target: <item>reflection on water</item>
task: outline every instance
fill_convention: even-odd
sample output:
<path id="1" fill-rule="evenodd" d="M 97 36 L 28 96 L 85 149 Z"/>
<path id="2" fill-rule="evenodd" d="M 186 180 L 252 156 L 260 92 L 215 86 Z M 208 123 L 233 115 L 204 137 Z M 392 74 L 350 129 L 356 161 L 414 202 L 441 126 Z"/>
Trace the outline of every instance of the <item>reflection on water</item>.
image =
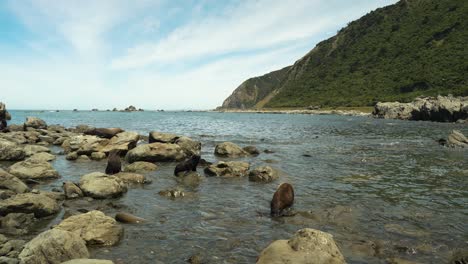
<path id="1" fill-rule="evenodd" d="M 274 240 L 288 238 L 299 228 L 310 227 L 332 233 L 349 263 L 380 262 L 387 258 L 396 257 L 428 263 L 446 263 L 453 248 L 468 248 L 468 150 L 456 150 L 440 147 L 434 140 L 447 136 L 451 129 L 459 129 L 468 135 L 468 127 L 464 125 L 375 119 L 358 117 L 217 113 L 147 112 L 127 113 L 105 112 L 67 112 L 51 113 L 12 111 L 14 123 L 21 123 L 26 116 L 32 115 L 45 119 L 48 123 L 69 126 L 88 124 L 101 127 L 119 127 L 145 134 L 153 130 L 187 135 L 202 142 L 202 157 L 210 161 L 218 160 L 212 155 L 216 142 L 231 141 L 243 146 L 252 144 L 262 150 L 269 149 L 275 152 L 245 159 L 255 166 L 267 164 L 285 172 L 281 180 L 292 183 L 296 192 L 295 216 L 272 220 L 268 215 L 270 199 L 279 182 L 268 184 L 251 183 L 247 178 L 235 179 L 207 178 L 198 186 L 179 186 L 172 175 L 174 163 L 159 164 L 161 169 L 147 174 L 153 181 L 151 185 L 133 187 L 124 197 L 111 201 L 93 201 L 71 206 L 101 209 L 111 216 L 121 209 L 148 220 L 145 224 L 125 225 L 125 234 L 120 244 L 112 248 L 92 248 L 93 257 L 111 259 L 118 263 L 181 263 L 196 253 L 209 263 L 253 263 L 261 250 Z M 61 182 L 67 180 L 77 181 L 85 172 L 104 171 L 105 162 L 78 163 L 66 161 L 62 155 L 53 164 L 63 178 L 40 188 L 47 189 L 61 186 Z M 181 188 L 192 194 L 175 200 L 157 195 L 159 191 L 175 187 Z"/>

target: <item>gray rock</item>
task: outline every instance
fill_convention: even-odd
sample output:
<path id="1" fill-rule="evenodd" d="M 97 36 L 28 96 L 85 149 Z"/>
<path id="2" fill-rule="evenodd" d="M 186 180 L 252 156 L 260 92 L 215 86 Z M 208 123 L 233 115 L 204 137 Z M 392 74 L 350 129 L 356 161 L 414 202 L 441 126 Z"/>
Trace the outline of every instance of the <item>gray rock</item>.
<path id="1" fill-rule="evenodd" d="M 103 173 L 95 172 L 82 176 L 80 180 L 80 187 L 86 196 L 89 196 L 93 198 L 102 199 L 116 197 L 120 196 L 127 191 L 126 184 L 119 178 L 115 176 L 111 176 Z"/>
<path id="2" fill-rule="evenodd" d="M 61 263 L 68 260 L 79 258 L 89 258 L 89 253 L 85 241 L 77 234 L 71 232 L 58 229 L 51 229 L 40 234 L 26 244 L 19 256 L 21 263 L 26 264 Z"/>
<path id="3" fill-rule="evenodd" d="M 186 158 L 186 154 L 180 146 L 176 144 L 164 143 L 152 143 L 150 144 L 140 145 L 133 149 L 128 152 L 126 156 L 126 160 L 130 163 L 138 161 L 156 162 L 161 161 L 178 161 L 182 160 Z"/>
<path id="4" fill-rule="evenodd" d="M 20 147 L 17 143 L 13 142 L 0 138 L 0 161 L 16 161 L 23 160 L 26 156 L 26 155 L 22 147 Z"/>
<path id="5" fill-rule="evenodd" d="M 29 191 L 29 187 L 19 179 L 16 177 L 7 172 L 0 168 L 0 189 L 6 189 L 11 190 L 17 193 L 23 193 Z"/>
<path id="6" fill-rule="evenodd" d="M 111 246 L 117 244 L 123 233 L 123 228 L 114 218 L 107 216 L 101 211 L 94 210 L 87 213 L 71 216 L 67 218 L 53 229 L 56 229 L 68 231 L 79 235 L 89 245 L 98 245 Z"/>
<path id="7" fill-rule="evenodd" d="M 45 121 L 36 117 L 27 117 L 26 120 L 25 124 L 24 122 L 24 127 L 25 129 L 29 128 L 40 129 L 47 129 L 47 125 Z"/>
<path id="8" fill-rule="evenodd" d="M 248 155 L 248 153 L 242 149 L 242 148 L 235 144 L 231 142 L 222 142 L 224 143 L 220 143 L 215 146 L 215 155 L 223 157 L 229 157 L 234 158 L 239 157 L 243 157 Z"/>
<path id="9" fill-rule="evenodd" d="M 258 264 L 284 264 L 288 263 L 307 264 L 341 264 L 346 263 L 342 254 L 333 239 L 332 235 L 321 231 L 308 228 L 299 230 L 290 240 L 279 240 L 275 241 L 262 251 L 257 261 Z"/>
<path id="10" fill-rule="evenodd" d="M 150 171 L 154 171 L 158 169 L 158 166 L 154 164 L 149 162 L 145 162 L 141 161 L 142 162 L 135 162 L 131 164 L 129 164 L 124 167 L 124 171 L 127 172 L 139 172 Z"/>
<path id="11" fill-rule="evenodd" d="M 42 193 L 38 194 L 32 193 L 22 193 L 9 198 L 4 200 L 0 200 L 0 215 L 6 215 L 10 213 L 34 213 L 35 217 L 42 217 L 54 214 L 58 212 L 60 208 L 57 201 Z"/>
<path id="12" fill-rule="evenodd" d="M 235 162 L 237 161 L 224 162 L 222 161 L 215 164 L 209 166 L 204 170 L 207 175 L 211 176 L 234 177 L 241 177 L 246 176 L 250 166 L 248 162 Z"/>
<path id="13" fill-rule="evenodd" d="M 19 162 L 14 164 L 8 169 L 10 173 L 17 177 L 21 179 L 36 179 L 34 180 L 53 178 L 58 178 L 59 176 L 58 172 L 48 162 L 31 160 L 24 160 L 26 161 Z"/>
<path id="14" fill-rule="evenodd" d="M 261 182 L 268 183 L 278 179 L 279 175 L 278 171 L 269 166 L 261 166 L 254 169 L 249 172 L 249 180 L 255 182 Z"/>

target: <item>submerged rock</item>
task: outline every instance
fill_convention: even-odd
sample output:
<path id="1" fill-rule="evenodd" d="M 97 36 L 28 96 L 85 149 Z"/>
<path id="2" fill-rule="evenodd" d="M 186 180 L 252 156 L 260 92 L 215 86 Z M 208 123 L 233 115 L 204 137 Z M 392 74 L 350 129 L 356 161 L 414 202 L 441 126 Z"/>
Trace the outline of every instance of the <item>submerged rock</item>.
<path id="1" fill-rule="evenodd" d="M 23 193 L 29 191 L 29 187 L 19 179 L 16 177 L 7 172 L 0 168 L 0 189 L 7 189 L 15 192 L 16 193 Z"/>
<path id="2" fill-rule="evenodd" d="M 80 187 L 86 196 L 89 196 L 93 198 L 102 199 L 116 197 L 120 196 L 127 191 L 126 185 L 122 180 L 117 177 L 98 172 L 95 172 L 82 176 L 80 180 Z"/>
<path id="3" fill-rule="evenodd" d="M 54 214 L 58 212 L 60 208 L 56 200 L 53 199 L 44 194 L 40 193 L 39 194 L 33 193 L 22 193 L 9 198 L 4 200 L 0 200 L 0 215 L 6 215 L 10 213 L 33 213 L 37 217 L 42 217 Z"/>
<path id="4" fill-rule="evenodd" d="M 0 161 L 16 161 L 23 160 L 26 156 L 26 154 L 23 148 L 21 147 L 16 143 L 0 138 Z"/>
<path id="5" fill-rule="evenodd" d="M 131 164 L 129 164 L 124 167 L 124 171 L 127 172 L 139 172 L 150 171 L 154 171 L 158 169 L 158 166 L 154 164 L 153 163 L 140 161 L 141 162 L 135 162 Z"/>
<path id="6" fill-rule="evenodd" d="M 241 177 L 246 176 L 250 166 L 248 162 L 238 162 L 234 161 L 226 162 L 221 161 L 217 163 L 209 166 L 204 170 L 207 175 L 212 176 L 235 177 Z"/>
<path id="7" fill-rule="evenodd" d="M 116 221 L 116 220 L 106 215 L 100 211 L 94 210 L 87 213 L 71 216 L 67 218 L 53 229 L 56 229 L 68 231 L 79 235 L 87 244 L 91 245 L 95 244 L 99 245 L 110 246 L 115 245 L 119 241 L 121 236 L 123 233 L 123 228 Z"/>
<path id="8" fill-rule="evenodd" d="M 167 190 L 164 190 L 159 192 L 159 195 L 172 198 L 183 197 L 185 196 L 185 194 L 182 190 L 176 189 L 171 189 Z"/>
<path id="9" fill-rule="evenodd" d="M 333 239 L 332 235 L 315 229 L 306 228 L 299 230 L 290 240 L 279 240 L 275 241 L 262 251 L 257 261 L 258 264 L 284 264 L 288 263 L 321 264 L 339 264 L 346 263 L 342 254 Z"/>
<path id="10" fill-rule="evenodd" d="M 78 234 L 58 229 L 52 229 L 41 233 L 25 245 L 25 246 L 19 256 L 21 263 L 28 264 L 59 263 L 69 260 L 79 258 L 89 258 L 89 253 L 85 242 Z"/>
<path id="11" fill-rule="evenodd" d="M 271 182 L 279 178 L 279 174 L 278 171 L 269 166 L 261 166 L 254 169 L 249 172 L 249 180 L 255 182 L 262 182 L 266 183 Z"/>
<path id="12" fill-rule="evenodd" d="M 247 156 L 248 154 L 247 152 L 237 145 L 231 142 L 222 142 L 224 143 L 220 143 L 215 146 L 215 155 L 216 155 L 224 157 L 231 157 L 231 158 Z"/>
<path id="13" fill-rule="evenodd" d="M 14 164 L 8 169 L 10 173 L 17 177 L 21 179 L 34 179 L 36 180 L 54 178 L 58 178 L 59 176 L 58 172 L 52 167 L 52 165 L 47 162 L 43 161 L 31 160 L 24 160 L 26 161 L 19 162 Z"/>
<path id="14" fill-rule="evenodd" d="M 153 143 L 149 144 L 141 145 L 129 151 L 126 156 L 126 160 L 131 163 L 138 161 L 154 162 L 163 161 L 178 161 L 182 160 L 186 158 L 186 154 L 180 146 L 176 144 L 166 143 Z"/>

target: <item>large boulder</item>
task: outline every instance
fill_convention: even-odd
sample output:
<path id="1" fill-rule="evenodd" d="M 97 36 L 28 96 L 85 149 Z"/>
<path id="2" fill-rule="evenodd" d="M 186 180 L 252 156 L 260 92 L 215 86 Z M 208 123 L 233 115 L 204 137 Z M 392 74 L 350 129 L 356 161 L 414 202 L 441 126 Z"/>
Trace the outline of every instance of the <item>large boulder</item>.
<path id="1" fill-rule="evenodd" d="M 343 256 L 333 239 L 332 235 L 315 229 L 306 228 L 299 230 L 290 240 L 279 240 L 275 241 L 262 251 L 257 261 L 257 264 L 284 264 L 288 263 L 307 264 L 341 264 L 346 263 Z"/>
<path id="2" fill-rule="evenodd" d="M 78 235 L 89 245 L 95 244 L 99 245 L 110 246 L 115 245 L 120 239 L 123 233 L 123 229 L 114 218 L 107 216 L 101 211 L 94 210 L 87 213 L 71 216 L 62 221 L 55 229 L 69 231 Z"/>
<path id="3" fill-rule="evenodd" d="M 249 180 L 255 182 L 262 182 L 266 183 L 271 182 L 279 178 L 279 174 L 278 171 L 269 166 L 261 166 L 254 169 L 249 172 Z"/>
<path id="4" fill-rule="evenodd" d="M 19 256 L 22 264 L 44 264 L 42 263 L 58 264 L 68 260 L 79 258 L 89 258 L 89 253 L 85 242 L 78 234 L 71 232 L 58 229 L 52 229 L 41 233 L 25 245 L 25 246 Z"/>
<path id="5" fill-rule="evenodd" d="M 129 150 L 135 148 L 139 139 L 139 134 L 135 132 L 122 132 L 111 138 L 109 142 L 101 151 L 102 152 L 108 153 L 113 150 L 120 150 L 120 153 L 125 154 Z"/>
<path id="6" fill-rule="evenodd" d="M 140 161 L 141 162 L 135 162 L 131 164 L 129 164 L 124 167 L 124 171 L 127 172 L 139 172 L 150 171 L 154 171 L 158 169 L 158 166 L 154 164 L 153 163 Z"/>
<path id="7" fill-rule="evenodd" d="M 221 161 L 219 162 L 209 166 L 204 170 L 207 175 L 210 176 L 235 177 L 242 177 L 247 175 L 250 166 L 248 162 L 239 162 L 235 161 L 225 162 Z"/>
<path id="8" fill-rule="evenodd" d="M 27 130 L 27 128 L 40 129 L 47 129 L 47 125 L 45 121 L 36 117 L 27 117 L 25 122 L 24 125 L 24 130 Z"/>
<path id="9" fill-rule="evenodd" d="M 17 143 L 13 142 L 0 138 L 0 161 L 16 161 L 23 160 L 26 156 L 26 155 L 22 147 L 20 147 Z"/>
<path id="10" fill-rule="evenodd" d="M 186 155 L 189 156 L 195 155 L 199 155 L 201 150 L 201 142 L 197 141 L 185 136 L 180 136 L 175 142 L 175 144 L 179 145 L 183 150 Z"/>
<path id="11" fill-rule="evenodd" d="M 129 163 L 132 163 L 138 161 L 156 162 L 161 161 L 178 161 L 182 160 L 186 158 L 186 154 L 180 146 L 176 144 L 165 143 L 161 143 L 157 142 L 157 143 L 146 144 L 138 146 L 127 153 L 126 158 Z"/>
<path id="12" fill-rule="evenodd" d="M 220 143 L 215 146 L 215 155 L 223 157 L 228 157 L 233 158 L 247 156 L 248 154 L 247 152 L 237 145 L 231 142 L 222 142 L 224 143 Z"/>
<path id="13" fill-rule="evenodd" d="M 21 193 L 28 192 L 29 190 L 28 186 L 16 177 L 7 172 L 0 168 L 0 189 L 6 189 L 11 190 L 17 193 Z"/>
<path id="14" fill-rule="evenodd" d="M 82 176 L 79 183 L 80 187 L 86 196 L 89 196 L 94 198 L 103 199 L 107 198 L 118 197 L 127 191 L 126 185 L 120 178 L 102 173 L 98 172 L 95 172 Z"/>
<path id="15" fill-rule="evenodd" d="M 98 152 L 104 147 L 108 144 L 109 140 L 90 135 L 76 135 L 67 139 L 63 142 L 62 147 L 66 154 L 73 152 L 75 152 L 79 155 L 90 155 L 94 152 Z"/>
<path id="16" fill-rule="evenodd" d="M 58 172 L 52 167 L 52 165 L 45 161 L 31 160 L 26 160 L 24 161 L 18 162 L 14 164 L 8 169 L 10 173 L 17 177 L 21 179 L 41 179 L 58 178 L 59 176 Z"/>
<path id="17" fill-rule="evenodd" d="M 85 131 L 84 132 L 85 135 L 91 135 L 98 136 L 98 137 L 110 139 L 120 133 L 124 132 L 125 131 L 119 128 L 90 128 Z"/>
<path id="18" fill-rule="evenodd" d="M 461 132 L 457 130 L 453 130 L 449 136 L 448 137 L 447 144 L 449 147 L 458 148 L 468 148 L 468 140 Z"/>
<path id="19" fill-rule="evenodd" d="M 31 156 L 38 153 L 44 153 L 42 152 L 48 153 L 52 151 L 48 148 L 43 146 L 33 145 L 27 145 L 23 147 L 25 148 L 24 149 L 26 156 L 30 157 Z"/>
<path id="20" fill-rule="evenodd" d="M 149 133 L 149 137 L 148 142 L 151 143 L 159 142 L 160 143 L 175 143 L 175 141 L 180 137 L 177 135 L 168 133 L 164 133 L 155 131 L 153 131 Z"/>
<path id="21" fill-rule="evenodd" d="M 49 197 L 48 195 L 40 193 L 39 194 L 33 193 L 21 193 L 9 198 L 4 200 L 0 200 L 0 215 L 6 215 L 10 213 L 33 213 L 37 217 L 42 217 L 54 214 L 58 212 L 60 208 L 56 200 Z"/>

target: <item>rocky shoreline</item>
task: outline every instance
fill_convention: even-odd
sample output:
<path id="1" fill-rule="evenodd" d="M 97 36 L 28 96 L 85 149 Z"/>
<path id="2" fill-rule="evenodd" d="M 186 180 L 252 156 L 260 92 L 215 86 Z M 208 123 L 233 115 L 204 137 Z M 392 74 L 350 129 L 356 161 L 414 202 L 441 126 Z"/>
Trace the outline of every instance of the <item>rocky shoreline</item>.
<path id="1" fill-rule="evenodd" d="M 264 110 L 246 109 L 218 109 L 210 112 L 229 113 L 246 113 L 269 114 L 293 114 L 316 115 L 331 115 L 354 116 L 371 116 L 371 114 L 365 112 L 354 110 L 314 110 L 304 109 L 284 110 L 262 109 Z"/>

